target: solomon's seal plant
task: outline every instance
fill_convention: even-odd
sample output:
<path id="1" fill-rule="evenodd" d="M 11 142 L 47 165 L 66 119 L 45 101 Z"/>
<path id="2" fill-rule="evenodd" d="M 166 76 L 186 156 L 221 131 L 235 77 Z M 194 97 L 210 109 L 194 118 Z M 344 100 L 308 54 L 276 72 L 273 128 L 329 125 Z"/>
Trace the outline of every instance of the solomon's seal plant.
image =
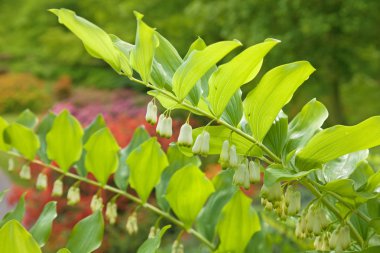
<path id="1" fill-rule="evenodd" d="M 104 60 L 119 74 L 146 87 L 153 100 L 147 104 L 146 121 L 156 125 L 157 134 L 168 138 L 173 135 L 171 111 L 184 110 L 191 113 L 179 132 L 178 145 L 173 143 L 165 154 L 156 138 L 139 129 L 127 147 L 119 147 L 106 125 L 96 120 L 84 130 L 79 123 L 67 110 L 57 115 L 49 114 L 37 125 L 37 118 L 29 111 L 22 113 L 15 123 L 0 118 L 0 148 L 9 158 L 8 171 L 19 171 L 21 178 L 29 179 L 31 163 L 77 181 L 68 188 L 68 204 L 75 205 L 80 201 L 80 188 L 87 183 L 100 188 L 90 203 L 93 213 L 75 226 L 65 248 L 58 252 L 92 252 L 100 246 L 104 227 L 102 212 L 105 206 L 106 220 L 111 224 L 118 223 L 116 199 L 127 198 L 136 204 L 125 225 L 128 234 L 138 234 L 138 211 L 141 206 L 161 216 L 137 252 L 156 252 L 165 233 L 171 226 L 161 226 L 162 217 L 182 230 L 172 245 L 172 252 L 185 252 L 181 238 L 184 232 L 196 237 L 211 252 L 259 252 L 252 240 L 267 225 L 285 224 L 292 230 L 291 234 L 304 241 L 308 249 L 339 252 L 346 251 L 374 252 L 379 249 L 380 217 L 379 210 L 380 172 L 367 162 L 368 149 L 380 145 L 380 116 L 374 116 L 354 126 L 337 126 L 321 129 L 328 113 L 324 105 L 315 99 L 309 101 L 291 121 L 282 110 L 295 92 L 315 70 L 308 61 L 298 61 L 278 66 L 265 73 L 259 82 L 243 99 L 240 87 L 253 80 L 259 72 L 265 56 L 281 41 L 269 39 L 238 52 L 242 44 L 236 40 L 218 42 L 208 45 L 200 38 L 192 43 L 186 55 L 182 58 L 167 39 L 144 22 L 142 14 L 135 12 L 137 27 L 135 44 L 126 42 L 66 9 L 52 9 L 60 22 L 77 36 L 91 55 Z M 49 229 L 41 230 L 37 223 L 29 232 L 21 226 L 19 213 L 24 202 L 23 197 L 15 210 L 9 213 L 0 224 L 0 238 L 3 252 L 14 252 L 16 242 L 9 239 L 16 232 L 21 252 L 40 252 L 48 237 Z M 218 155 L 223 170 L 210 181 L 200 169 L 201 161 L 198 156 Z M 241 191 L 261 181 L 261 171 L 264 176 L 260 193 L 262 208 Z M 46 227 L 50 227 L 56 215 L 54 207 L 55 203 L 51 201 L 42 215 Z M 193 129 L 189 122 L 190 115 L 197 115 L 209 120 L 207 125 Z M 62 177 L 54 182 L 52 196 L 63 195 Z M 301 200 L 301 188 L 310 192 L 315 197 Z M 217 64 L 232 51 L 237 52 L 232 59 L 222 64 Z M 42 188 L 47 187 L 41 173 L 36 186 Z M 149 199 L 155 189 L 157 205 L 150 204 Z M 112 199 L 102 199 L 102 190 L 113 194 Z M 158 103 L 165 109 L 157 119 Z M 108 184 L 112 174 L 116 187 Z M 133 189 L 137 195 L 130 194 L 126 189 Z M 90 172 L 96 180 L 86 177 Z"/>

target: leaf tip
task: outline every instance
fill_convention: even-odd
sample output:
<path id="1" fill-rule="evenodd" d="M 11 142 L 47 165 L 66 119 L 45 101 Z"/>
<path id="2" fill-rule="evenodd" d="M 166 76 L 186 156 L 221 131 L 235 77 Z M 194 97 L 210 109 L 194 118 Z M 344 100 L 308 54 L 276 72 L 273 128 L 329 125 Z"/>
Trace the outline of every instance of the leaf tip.
<path id="1" fill-rule="evenodd" d="M 143 14 L 135 10 L 136 11 L 133 11 L 134 14 L 137 20 L 142 20 L 144 16 Z"/>

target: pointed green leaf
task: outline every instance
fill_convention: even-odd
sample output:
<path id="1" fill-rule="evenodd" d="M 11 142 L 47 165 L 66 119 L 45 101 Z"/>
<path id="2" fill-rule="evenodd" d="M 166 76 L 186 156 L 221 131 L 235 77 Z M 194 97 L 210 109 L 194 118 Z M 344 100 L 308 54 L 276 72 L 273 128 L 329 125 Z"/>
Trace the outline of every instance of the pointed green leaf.
<path id="1" fill-rule="evenodd" d="M 216 252 L 244 252 L 245 249 L 250 239 L 254 233 L 258 232 L 261 228 L 259 219 L 257 213 L 252 209 L 251 204 L 252 200 L 244 195 L 244 193 L 238 190 L 230 200 L 224 207 L 217 226 L 217 230 L 220 240 L 220 244 Z"/>
<path id="2" fill-rule="evenodd" d="M 66 110 L 64 110 L 55 118 L 52 126 L 46 137 L 47 147 L 47 154 L 49 159 L 55 161 L 60 167 L 63 171 L 67 172 L 72 165 L 80 159 L 82 152 L 82 142 L 83 130 L 79 122 Z"/>
<path id="3" fill-rule="evenodd" d="M 53 222 L 53 220 L 57 217 L 56 202 L 52 201 L 48 203 L 47 203 L 44 208 L 38 219 L 31 229 L 30 228 L 30 232 L 35 240 L 36 240 L 40 247 L 44 246 L 48 239 L 51 233 Z"/>
<path id="4" fill-rule="evenodd" d="M 37 116 L 28 109 L 26 109 L 17 117 L 16 122 L 24 126 L 32 129 L 37 125 L 38 121 L 38 120 Z"/>
<path id="5" fill-rule="evenodd" d="M 189 58 L 190 54 L 195 50 L 200 51 L 206 48 L 207 46 L 204 40 L 200 37 L 198 37 L 190 46 L 187 53 L 186 54 L 184 58 L 185 60 Z"/>
<path id="6" fill-rule="evenodd" d="M 161 209 L 166 211 L 170 211 L 170 207 L 165 197 L 165 196 L 170 179 L 176 171 L 182 168 L 187 165 L 191 164 L 198 167 L 202 164 L 198 156 L 188 156 L 183 154 L 178 146 L 173 143 L 171 143 L 167 151 L 167 157 L 170 165 L 166 168 L 162 174 L 160 182 L 156 187 L 155 190 L 157 202 Z"/>
<path id="7" fill-rule="evenodd" d="M 44 162 L 46 163 L 50 163 L 50 161 L 47 156 L 47 149 L 46 136 L 49 131 L 50 131 L 54 121 L 56 115 L 50 112 L 42 119 L 42 120 L 40 124 L 38 126 L 36 130 L 36 132 L 39 138 L 41 145 L 37 153 L 39 158 Z"/>
<path id="8" fill-rule="evenodd" d="M 144 142 L 150 138 L 149 134 L 145 129 L 144 127 L 138 127 L 135 131 L 130 142 L 129 142 L 128 146 L 120 151 L 119 165 L 114 177 L 114 180 L 116 184 L 120 189 L 125 190 L 126 190 L 128 185 L 129 169 L 127 164 L 126 161 L 130 153 Z"/>
<path id="9" fill-rule="evenodd" d="M 106 127 L 106 123 L 101 113 L 84 129 L 84 133 L 82 139 L 82 143 L 85 144 L 94 133 L 103 128 Z M 81 176 L 85 176 L 87 175 L 87 171 L 85 166 L 86 150 L 83 150 L 82 153 L 80 160 L 77 163 L 77 171 Z"/>
<path id="10" fill-rule="evenodd" d="M 237 127 L 239 124 L 243 116 L 243 105 L 241 95 L 242 97 L 242 93 L 240 89 L 238 89 L 229 101 L 226 108 L 225 109 L 222 114 L 222 119 L 231 125 Z"/>
<path id="11" fill-rule="evenodd" d="M 274 46 L 280 42 L 280 41 L 273 39 L 267 39 L 265 42 L 257 44 L 248 48 L 236 56 L 229 62 L 220 66 L 211 76 L 209 82 L 209 99 L 211 107 L 217 117 L 221 116 L 231 98 L 234 94 L 241 86 L 250 81 L 256 76 L 260 69 L 265 56 Z"/>
<path id="12" fill-rule="evenodd" d="M 120 73 L 122 69 L 121 64 L 122 61 L 127 61 L 126 57 L 122 57 L 121 52 L 118 48 L 115 47 L 109 35 L 99 27 L 85 19 L 76 15 L 73 11 L 66 9 L 50 9 L 51 12 L 58 16 L 59 22 L 67 27 L 72 32 L 83 42 L 84 46 L 90 55 L 96 58 L 102 59 L 108 63 L 116 72 Z M 123 73 L 129 73 L 126 75 L 131 75 L 131 70 L 127 69 L 123 69 Z"/>
<path id="13" fill-rule="evenodd" d="M 185 224 L 186 228 L 190 228 L 209 196 L 214 192 L 214 188 L 211 182 L 197 166 L 192 165 L 188 165 L 174 173 L 169 182 L 167 189 L 166 198 L 177 217 Z"/>
<path id="14" fill-rule="evenodd" d="M 112 134 L 108 128 L 102 128 L 93 134 L 85 145 L 84 147 L 86 151 L 85 164 L 87 171 L 91 172 L 99 182 L 103 185 L 105 185 L 110 175 L 114 173 L 118 167 L 119 158 L 118 156 L 118 152 L 120 148 Z"/>
<path id="15" fill-rule="evenodd" d="M 6 214 L 0 222 L 0 227 L 1 227 L 7 222 L 11 220 L 16 220 L 20 222 L 22 222 L 25 212 L 25 194 L 24 194 L 20 197 L 19 201 L 14 209 Z"/>
<path id="16" fill-rule="evenodd" d="M 264 181 L 265 185 L 269 187 L 273 185 L 275 183 L 279 181 L 284 181 L 297 180 L 307 175 L 314 170 L 307 171 L 303 171 L 299 172 L 292 171 L 287 168 L 285 168 L 280 165 L 270 165 L 265 169 L 264 174 Z"/>
<path id="17" fill-rule="evenodd" d="M 282 65 L 271 70 L 265 74 L 256 88 L 249 92 L 244 102 L 244 108 L 246 117 L 252 131 L 253 135 L 257 140 L 262 141 L 269 130 L 273 122 L 284 105 L 288 103 L 297 89 L 315 70 L 307 61 L 300 61 Z"/>
<path id="18" fill-rule="evenodd" d="M 295 149 L 303 147 L 306 143 L 320 128 L 328 116 L 328 112 L 325 106 L 320 102 L 315 99 L 308 102 L 289 124 L 288 139 L 286 147 L 286 152 L 288 153 Z"/>
<path id="19" fill-rule="evenodd" d="M 1 252 L 6 253 L 41 253 L 40 247 L 38 245 L 31 235 L 18 221 L 14 220 L 9 220 L 4 226 L 0 228 L 0 246 Z"/>
<path id="20" fill-rule="evenodd" d="M 137 22 L 137 28 L 135 46 L 131 53 L 131 63 L 134 68 L 140 75 L 142 79 L 145 83 L 149 83 L 151 71 L 155 50 L 159 43 L 155 35 L 155 30 L 142 21 L 143 15 L 134 10 Z"/>
<path id="21" fill-rule="evenodd" d="M 10 147 L 9 146 L 5 141 L 4 138 L 4 134 L 5 130 L 9 124 L 8 123 L 6 120 L 1 117 L 0 118 L 0 150 L 4 151 L 8 151 Z"/>
<path id="22" fill-rule="evenodd" d="M 349 153 L 371 148 L 380 145 L 380 116 L 374 116 L 354 126 L 343 126 L 339 125 L 328 128 L 316 134 L 296 156 L 296 164 L 299 169 L 306 170 L 319 167 L 324 163 Z"/>
<path id="23" fill-rule="evenodd" d="M 74 227 L 69 237 L 68 242 L 66 246 L 68 250 L 72 253 L 89 253 L 94 251 L 99 248 L 101 244 L 103 239 L 104 227 L 104 221 L 101 212 L 98 211 L 85 218 L 78 222 Z"/>
<path id="24" fill-rule="evenodd" d="M 354 182 L 354 186 L 355 190 L 356 190 L 366 185 L 367 181 L 369 182 L 370 178 L 374 175 L 374 170 L 370 165 L 367 160 L 363 160 L 358 163 L 357 163 L 355 168 L 349 176 L 349 179 L 352 179 Z M 379 179 L 379 185 L 380 183 L 380 177 Z"/>
<path id="25" fill-rule="evenodd" d="M 39 148 L 40 144 L 39 140 L 36 134 L 29 128 L 17 123 L 10 123 L 6 128 L 3 134 L 5 142 L 16 149 L 24 156 L 29 160 L 33 160 L 34 159 Z"/>
<path id="26" fill-rule="evenodd" d="M 156 236 L 152 238 L 148 238 L 139 248 L 137 252 L 138 253 L 155 253 L 159 249 L 161 242 L 162 237 L 171 226 L 172 225 L 168 225 L 164 227 L 160 230 L 160 231 Z"/>
<path id="27" fill-rule="evenodd" d="M 221 41 L 213 44 L 200 51 L 194 50 L 190 55 L 181 65 L 174 74 L 173 79 L 173 92 L 177 95 L 178 99 L 182 101 L 196 84 L 199 79 L 214 65 L 230 52 L 237 47 L 241 45 L 241 43 L 237 41 Z"/>
<path id="28" fill-rule="evenodd" d="M 135 189 L 142 201 L 146 202 L 150 194 L 153 189 L 158 183 L 160 179 L 161 175 L 163 171 L 168 165 L 168 161 L 166 156 L 156 138 L 151 138 L 136 148 L 129 156 L 126 161 L 127 164 L 130 170 L 130 183 L 132 188 Z"/>
<path id="29" fill-rule="evenodd" d="M 263 142 L 265 146 L 266 146 L 273 152 L 278 156 L 281 157 L 283 149 L 287 140 L 288 122 L 288 116 L 281 110 L 280 112 L 274 121 L 270 129 L 265 137 Z"/>
<path id="30" fill-rule="evenodd" d="M 112 34 L 108 34 L 111 39 L 115 47 L 118 52 L 120 63 L 121 72 L 118 74 L 122 74 L 131 77 L 133 74 L 132 68 L 129 61 L 130 57 L 130 53 L 133 49 L 133 45 L 127 42 L 123 41 L 119 38 Z"/>

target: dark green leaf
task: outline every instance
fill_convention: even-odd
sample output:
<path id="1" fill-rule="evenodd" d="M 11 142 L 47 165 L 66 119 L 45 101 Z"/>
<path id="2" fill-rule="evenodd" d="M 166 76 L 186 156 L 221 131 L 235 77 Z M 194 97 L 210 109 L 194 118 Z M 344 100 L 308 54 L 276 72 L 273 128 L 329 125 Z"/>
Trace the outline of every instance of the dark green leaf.
<path id="1" fill-rule="evenodd" d="M 0 118 L 0 150 L 4 151 L 8 151 L 10 147 L 9 146 L 5 141 L 4 139 L 4 135 L 3 135 L 5 130 L 9 124 L 8 123 L 6 120 L 1 117 Z"/>
<path id="2" fill-rule="evenodd" d="M 375 230 L 377 234 L 380 234 L 380 216 L 379 218 L 375 218 L 370 221 L 369 225 Z"/>
<path id="3" fill-rule="evenodd" d="M 39 245 L 40 247 L 44 246 L 48 239 L 51 233 L 53 220 L 57 217 L 57 213 L 56 206 L 57 203 L 52 201 L 52 202 L 47 203 L 44 208 L 38 219 L 31 229 L 30 228 L 30 232 Z"/>
<path id="4" fill-rule="evenodd" d="M 56 115 L 50 112 L 42 119 L 36 130 L 36 132 L 39 138 L 41 145 L 37 153 L 39 157 L 42 161 L 46 163 L 50 163 L 50 161 L 47 156 L 47 149 L 46 136 L 47 134 L 50 130 L 53 124 Z"/>
<path id="5" fill-rule="evenodd" d="M 20 222 L 22 222 L 25 212 L 25 194 L 24 194 L 20 197 L 19 201 L 14 209 L 6 214 L 0 222 L 0 228 L 7 222 L 11 220 L 16 220 Z"/>

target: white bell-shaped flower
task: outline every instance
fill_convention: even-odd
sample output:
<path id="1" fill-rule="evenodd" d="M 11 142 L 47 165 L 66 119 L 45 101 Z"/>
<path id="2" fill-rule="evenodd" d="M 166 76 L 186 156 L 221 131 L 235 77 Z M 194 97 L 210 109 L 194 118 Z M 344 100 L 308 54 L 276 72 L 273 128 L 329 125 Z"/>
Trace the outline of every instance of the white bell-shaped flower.
<path id="1" fill-rule="evenodd" d="M 161 114 L 159 117 L 158 122 L 156 128 L 156 133 L 161 136 L 162 134 L 161 135 L 162 130 L 163 122 L 165 118 L 164 114 Z"/>
<path id="2" fill-rule="evenodd" d="M 201 148 L 201 154 L 203 155 L 207 155 L 209 153 L 210 143 L 210 136 L 209 132 L 205 131 L 203 131 L 203 136 Z"/>
<path id="3" fill-rule="evenodd" d="M 62 196 L 63 192 L 63 183 L 61 179 L 57 179 L 54 183 L 53 185 L 52 196 L 54 197 L 58 197 Z"/>
<path id="4" fill-rule="evenodd" d="M 260 166 L 259 162 L 250 161 L 249 164 L 249 179 L 251 183 L 256 183 L 260 182 Z"/>
<path id="5" fill-rule="evenodd" d="M 138 231 L 138 227 L 137 214 L 138 213 L 134 212 L 127 218 L 126 229 L 129 235 L 132 235 L 137 233 Z"/>
<path id="6" fill-rule="evenodd" d="M 36 183 L 36 188 L 39 190 L 45 190 L 47 187 L 47 175 L 44 173 L 40 173 L 37 178 Z"/>
<path id="7" fill-rule="evenodd" d="M 186 123 L 181 126 L 181 127 L 178 139 L 178 143 L 180 146 L 191 147 L 193 143 L 192 130 L 192 128 L 190 124 Z"/>
<path id="8" fill-rule="evenodd" d="M 276 202 L 281 201 L 282 194 L 281 183 L 279 182 L 277 182 L 268 188 L 268 197 L 267 197 L 270 202 Z"/>
<path id="9" fill-rule="evenodd" d="M 80 191 L 79 187 L 75 186 L 71 186 L 68 191 L 67 197 L 68 201 L 68 205 L 74 205 L 80 202 Z"/>
<path id="10" fill-rule="evenodd" d="M 90 207 L 93 213 L 94 212 L 95 212 L 99 210 L 100 212 L 103 208 L 103 200 L 100 196 L 99 197 L 96 193 L 92 198 L 90 205 Z"/>
<path id="11" fill-rule="evenodd" d="M 166 138 L 170 138 L 172 135 L 172 119 L 169 115 L 169 117 L 165 117 L 163 120 L 161 130 L 162 130 L 161 132 L 161 136 Z"/>
<path id="12" fill-rule="evenodd" d="M 240 163 L 242 164 L 239 164 L 237 169 L 235 171 L 233 178 L 233 184 L 237 185 L 238 186 L 244 186 L 246 175 L 247 175 L 246 172 L 247 169 L 245 163 Z"/>
<path id="13" fill-rule="evenodd" d="M 192 148 L 192 152 L 195 154 L 200 154 L 201 150 L 201 148 L 203 140 L 203 135 L 202 133 L 198 135 L 196 139 Z"/>
<path id="14" fill-rule="evenodd" d="M 112 226 L 113 223 L 114 224 L 115 224 L 117 217 L 117 204 L 114 202 L 111 201 L 107 203 L 106 208 L 106 213 L 105 211 L 106 218 Z"/>
<path id="15" fill-rule="evenodd" d="M 229 165 L 231 168 L 235 168 L 239 165 L 238 160 L 237 152 L 236 150 L 236 146 L 234 145 L 233 144 L 230 148 L 229 153 Z"/>
<path id="16" fill-rule="evenodd" d="M 15 168 L 14 160 L 11 158 L 8 160 L 8 171 L 10 171 L 10 172 L 14 170 Z"/>
<path id="17" fill-rule="evenodd" d="M 229 151 L 230 147 L 229 147 L 230 145 L 228 140 L 225 140 L 222 145 L 222 149 L 220 155 L 219 162 L 223 165 L 228 165 L 229 159 Z"/>
<path id="18" fill-rule="evenodd" d="M 31 173 L 29 164 L 24 164 L 21 169 L 19 175 L 22 179 L 26 179 L 27 180 L 31 179 Z"/>
<path id="19" fill-rule="evenodd" d="M 156 124 L 157 120 L 157 106 L 151 101 L 150 101 L 147 106 L 147 110 L 146 115 L 145 117 L 147 122 L 153 125 Z"/>

